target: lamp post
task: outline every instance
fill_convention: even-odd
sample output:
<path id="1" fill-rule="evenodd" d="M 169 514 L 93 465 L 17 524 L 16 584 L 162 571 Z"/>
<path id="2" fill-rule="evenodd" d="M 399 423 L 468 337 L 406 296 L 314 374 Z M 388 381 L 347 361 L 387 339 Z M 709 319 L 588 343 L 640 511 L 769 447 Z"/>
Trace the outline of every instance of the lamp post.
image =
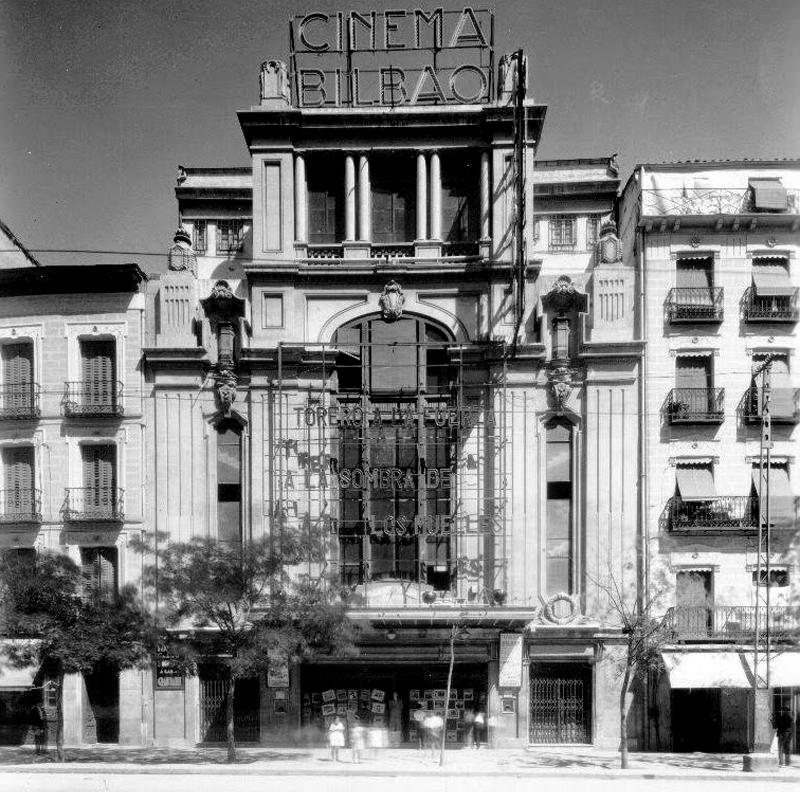
<path id="1" fill-rule="evenodd" d="M 744 757 L 744 770 L 754 770 L 761 763 L 754 758 L 755 754 L 767 754 L 764 765 L 771 765 L 774 759 L 768 755 L 771 741 L 770 660 L 771 639 L 770 622 L 770 505 L 769 501 L 771 452 L 770 369 L 775 355 L 769 355 L 754 372 L 754 377 L 762 374 L 761 413 L 761 435 L 759 465 L 759 485 L 757 491 L 759 499 L 758 545 L 756 573 L 756 595 L 753 655 L 752 708 L 752 738 L 749 746 L 751 755 Z M 764 612 L 763 646 L 764 672 L 762 685 L 759 676 L 759 648 L 762 641 L 761 616 L 763 606 Z"/>

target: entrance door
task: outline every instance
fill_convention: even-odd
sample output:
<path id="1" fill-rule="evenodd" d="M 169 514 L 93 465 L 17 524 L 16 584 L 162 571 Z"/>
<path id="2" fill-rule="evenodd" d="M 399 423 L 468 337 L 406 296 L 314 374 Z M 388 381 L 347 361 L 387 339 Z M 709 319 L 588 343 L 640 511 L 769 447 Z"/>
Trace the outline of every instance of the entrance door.
<path id="1" fill-rule="evenodd" d="M 549 744 L 582 744 L 591 742 L 591 672 L 587 666 L 564 664 L 533 664 L 531 668 L 530 724 L 529 739 L 530 743 Z"/>
<path id="2" fill-rule="evenodd" d="M 83 715 L 83 742 L 90 743 L 117 743 L 119 739 L 119 678 L 116 672 L 103 670 L 84 676 Z"/>
<path id="3" fill-rule="evenodd" d="M 226 726 L 227 678 L 200 678 L 200 698 L 201 720 L 200 737 L 202 743 L 226 742 Z M 260 738 L 260 691 L 258 678 L 243 678 L 237 680 L 234 695 L 234 734 L 236 742 L 258 742 Z"/>
<path id="4" fill-rule="evenodd" d="M 720 688 L 711 689 L 676 689 L 671 691 L 671 727 L 674 752 L 715 752 L 720 750 Z"/>

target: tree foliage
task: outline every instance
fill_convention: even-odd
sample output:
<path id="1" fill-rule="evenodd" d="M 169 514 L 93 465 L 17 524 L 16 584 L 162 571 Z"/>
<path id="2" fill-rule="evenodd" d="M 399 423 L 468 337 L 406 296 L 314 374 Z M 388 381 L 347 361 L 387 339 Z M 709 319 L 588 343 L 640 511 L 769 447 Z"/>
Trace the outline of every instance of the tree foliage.
<path id="1" fill-rule="evenodd" d="M 236 757 L 233 724 L 233 698 L 237 679 L 267 671 L 271 663 L 297 662 L 319 653 L 346 654 L 352 646 L 352 628 L 346 616 L 344 606 L 326 581 L 292 573 L 302 556 L 302 548 L 284 538 L 280 543 L 265 539 L 253 542 L 222 542 L 202 537 L 187 541 L 146 547 L 153 561 L 146 566 L 145 579 L 157 599 L 159 615 L 167 629 L 169 651 L 182 658 L 185 668 L 191 672 L 203 657 L 222 666 L 228 679 L 227 718 L 228 759 L 234 762 Z"/>
<path id="2" fill-rule="evenodd" d="M 148 662 L 156 639 L 155 624 L 142 606 L 136 590 L 130 586 L 115 592 L 93 588 L 84 578 L 78 566 L 65 554 L 41 553 L 32 561 L 13 554 L 0 555 L 0 623 L 3 635 L 10 639 L 3 644 L 3 650 L 14 667 L 36 666 L 44 670 L 53 680 L 58 689 L 57 751 L 59 759 L 63 759 L 63 717 L 61 696 L 64 675 L 70 673 L 88 674 L 101 669 L 117 672 Z"/>

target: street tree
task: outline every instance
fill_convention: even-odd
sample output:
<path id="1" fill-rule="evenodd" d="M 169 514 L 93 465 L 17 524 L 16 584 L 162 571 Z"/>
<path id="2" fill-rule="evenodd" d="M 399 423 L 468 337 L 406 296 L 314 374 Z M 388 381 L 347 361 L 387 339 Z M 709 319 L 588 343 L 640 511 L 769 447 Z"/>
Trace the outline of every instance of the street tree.
<path id="1" fill-rule="evenodd" d="M 346 654 L 352 646 L 352 630 L 336 587 L 328 585 L 328 581 L 293 574 L 305 554 L 304 542 L 282 537 L 282 541 L 226 542 L 203 538 L 178 543 L 168 542 L 146 548 L 153 561 L 146 566 L 145 579 L 157 598 L 160 621 L 165 628 L 169 647 L 188 673 L 195 673 L 200 658 L 214 658 L 223 668 L 227 682 L 225 719 L 228 762 L 237 761 L 234 727 L 234 699 L 237 680 L 267 671 L 271 663 L 285 664 L 306 659 L 318 653 Z"/>
<path id="2" fill-rule="evenodd" d="M 660 611 L 660 604 L 665 591 L 663 585 L 652 585 L 649 590 L 638 589 L 635 583 L 624 584 L 612 571 L 606 578 L 598 583 L 598 587 L 604 592 L 609 616 L 615 619 L 621 628 L 623 639 L 623 653 L 618 662 L 618 672 L 621 677 L 621 685 L 619 694 L 620 762 L 621 770 L 629 767 L 628 746 L 628 700 L 635 682 L 644 678 L 650 673 L 661 670 L 662 661 L 661 653 L 664 645 L 670 641 L 671 633 Z"/>
<path id="3" fill-rule="evenodd" d="M 32 666 L 39 667 L 55 686 L 57 719 L 56 734 L 56 753 L 59 761 L 63 761 L 63 688 L 65 675 L 73 673 L 89 674 L 100 669 L 117 673 L 123 669 L 142 666 L 149 662 L 156 637 L 155 624 L 143 607 L 137 592 L 131 585 L 118 591 L 102 587 L 85 579 L 80 568 L 66 555 L 57 553 L 39 553 L 33 561 L 9 552 L 0 556 L 0 631 L 7 638 L 2 649 L 13 667 L 22 668 Z"/>

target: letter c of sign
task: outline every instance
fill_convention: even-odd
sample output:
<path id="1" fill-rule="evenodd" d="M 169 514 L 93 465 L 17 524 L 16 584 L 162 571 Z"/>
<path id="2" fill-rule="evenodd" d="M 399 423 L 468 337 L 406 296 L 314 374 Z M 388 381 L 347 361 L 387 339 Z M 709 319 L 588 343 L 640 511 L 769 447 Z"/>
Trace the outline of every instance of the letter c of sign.
<path id="1" fill-rule="evenodd" d="M 306 36 L 306 27 L 311 22 L 317 20 L 321 21 L 326 25 L 329 20 L 329 15 L 319 12 L 314 12 L 304 17 L 299 24 L 299 37 L 301 44 L 310 51 L 317 52 L 326 52 L 330 47 L 329 43 L 325 42 L 320 44 L 315 44 L 309 41 Z"/>

